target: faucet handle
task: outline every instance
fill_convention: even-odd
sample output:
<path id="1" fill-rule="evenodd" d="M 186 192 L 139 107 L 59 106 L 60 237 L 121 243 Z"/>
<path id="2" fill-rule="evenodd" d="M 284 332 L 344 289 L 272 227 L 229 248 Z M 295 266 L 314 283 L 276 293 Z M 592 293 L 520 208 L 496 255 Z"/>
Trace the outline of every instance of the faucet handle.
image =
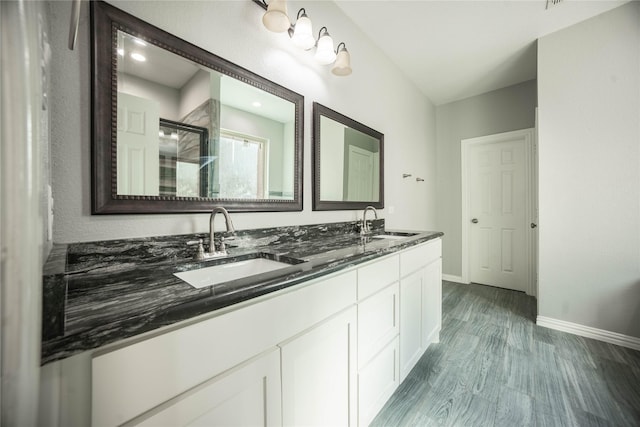
<path id="1" fill-rule="evenodd" d="M 187 244 L 189 246 L 195 245 L 197 244 L 198 246 L 196 255 L 194 255 L 194 259 L 201 260 L 205 258 L 205 253 L 203 243 L 203 239 L 197 239 L 199 240 L 188 241 Z"/>

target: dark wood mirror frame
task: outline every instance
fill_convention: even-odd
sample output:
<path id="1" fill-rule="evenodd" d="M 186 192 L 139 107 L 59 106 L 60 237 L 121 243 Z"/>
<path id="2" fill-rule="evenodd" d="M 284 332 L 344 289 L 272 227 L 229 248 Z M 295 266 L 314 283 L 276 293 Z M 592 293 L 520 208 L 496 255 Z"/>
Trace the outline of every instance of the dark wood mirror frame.
<path id="1" fill-rule="evenodd" d="M 180 213 L 209 212 L 214 205 L 221 205 L 233 212 L 302 211 L 304 97 L 288 89 L 198 47 L 101 1 L 91 1 L 92 90 L 92 214 Z M 123 31 L 203 66 L 234 78 L 291 102 L 295 105 L 294 200 L 267 199 L 259 200 L 178 197 L 166 196 L 137 196 L 117 195 L 116 153 L 117 81 L 117 40 L 116 35 L 118 30 Z"/>
<path id="2" fill-rule="evenodd" d="M 348 117 L 318 103 L 314 102 L 313 107 L 313 208 L 314 211 L 325 210 L 348 210 L 363 209 L 367 206 L 372 206 L 378 209 L 384 209 L 384 135 L 377 131 Z M 327 117 L 346 126 L 359 131 L 378 140 L 380 144 L 379 148 L 380 152 L 379 169 L 379 192 L 378 201 L 337 201 L 321 200 L 320 183 L 320 178 L 321 168 L 320 161 L 321 139 L 320 124 L 321 116 Z"/>

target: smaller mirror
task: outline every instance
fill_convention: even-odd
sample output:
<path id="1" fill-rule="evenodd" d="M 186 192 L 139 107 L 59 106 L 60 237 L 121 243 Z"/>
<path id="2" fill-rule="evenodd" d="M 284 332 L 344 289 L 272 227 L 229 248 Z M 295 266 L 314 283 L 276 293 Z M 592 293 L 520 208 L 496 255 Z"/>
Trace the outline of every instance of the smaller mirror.
<path id="1" fill-rule="evenodd" d="M 384 208 L 384 135 L 354 120 L 315 102 L 313 106 L 314 148 L 314 193 L 313 210 L 340 210 L 363 209 L 369 205 L 379 209 Z"/>

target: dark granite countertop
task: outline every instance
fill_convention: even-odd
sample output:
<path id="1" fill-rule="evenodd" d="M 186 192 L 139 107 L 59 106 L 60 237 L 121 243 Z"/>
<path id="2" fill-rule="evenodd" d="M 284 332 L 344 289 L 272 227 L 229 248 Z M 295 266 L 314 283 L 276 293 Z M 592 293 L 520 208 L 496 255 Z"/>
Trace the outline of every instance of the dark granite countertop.
<path id="1" fill-rule="evenodd" d="M 189 240 L 207 237 L 202 234 L 55 245 L 44 270 L 43 281 L 43 323 L 42 364 L 61 359 L 182 321 L 341 270 L 442 236 L 441 232 L 412 232 L 400 239 L 380 239 L 373 236 L 392 232 L 384 231 L 384 220 L 375 220 L 373 227 L 373 235 L 363 239 L 354 230 L 355 222 L 237 231 L 234 240 L 227 240 L 228 257 L 202 261 L 193 260 L 194 248 L 184 245 Z M 173 273 L 254 257 L 257 252 L 266 259 L 293 258 L 296 264 L 277 270 L 196 290 Z"/>

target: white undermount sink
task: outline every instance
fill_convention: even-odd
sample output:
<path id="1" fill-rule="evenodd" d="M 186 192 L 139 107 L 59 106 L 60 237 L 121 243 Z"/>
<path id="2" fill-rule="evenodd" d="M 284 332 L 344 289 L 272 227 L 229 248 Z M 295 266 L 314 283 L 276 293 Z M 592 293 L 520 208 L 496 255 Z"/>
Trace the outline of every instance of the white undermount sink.
<path id="1" fill-rule="evenodd" d="M 197 289 L 247 277 L 291 266 L 293 264 L 262 258 L 254 258 L 197 269 L 173 274 Z"/>
<path id="2" fill-rule="evenodd" d="M 416 235 L 418 233 L 404 232 L 387 232 L 383 234 L 373 235 L 372 238 L 379 239 L 389 239 L 393 240 L 398 239 L 405 239 L 412 236 Z"/>
<path id="3" fill-rule="evenodd" d="M 378 235 L 372 236 L 372 238 L 377 239 L 404 239 L 408 236 L 390 235 L 384 234 L 386 235 Z"/>

